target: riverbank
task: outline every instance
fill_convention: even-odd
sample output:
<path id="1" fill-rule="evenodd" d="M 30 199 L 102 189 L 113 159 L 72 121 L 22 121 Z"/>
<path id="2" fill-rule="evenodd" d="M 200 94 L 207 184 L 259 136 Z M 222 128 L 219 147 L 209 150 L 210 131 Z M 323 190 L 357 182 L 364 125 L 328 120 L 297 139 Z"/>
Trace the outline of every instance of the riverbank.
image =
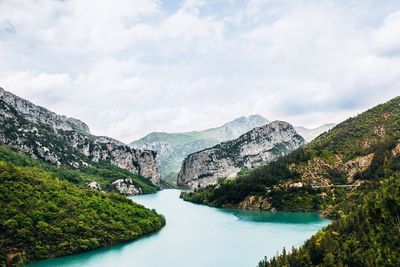
<path id="1" fill-rule="evenodd" d="M 228 266 L 233 267 L 256 266 L 259 259 L 267 255 L 271 257 L 284 248 L 299 247 L 305 240 L 330 223 L 328 219 L 320 218 L 319 213 L 251 211 L 220 209 L 186 202 L 179 198 L 180 190 L 171 189 L 159 191 L 155 194 L 131 197 L 136 202 L 165 215 L 167 223 L 160 231 L 135 241 L 111 247 L 80 254 L 48 260 L 29 265 L 29 267 L 50 267 L 54 266 L 67 267 L 76 267 L 80 266 L 91 267 L 116 266 L 127 267 L 133 265 L 151 267 L 167 266 L 186 267 L 215 267 Z"/>

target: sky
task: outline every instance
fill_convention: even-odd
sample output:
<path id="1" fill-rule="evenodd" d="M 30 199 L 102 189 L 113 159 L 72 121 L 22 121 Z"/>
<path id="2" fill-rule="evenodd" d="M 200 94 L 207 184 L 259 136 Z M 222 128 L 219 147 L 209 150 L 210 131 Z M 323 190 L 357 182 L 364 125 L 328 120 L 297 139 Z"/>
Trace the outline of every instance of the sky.
<path id="1" fill-rule="evenodd" d="M 0 0 L 0 87 L 60 114 L 78 118 L 87 123 L 94 134 L 109 136 L 128 143 L 154 131 L 163 132 L 178 132 L 204 129 L 218 126 L 235 118 L 252 114 L 261 114 L 269 120 L 285 120 L 297 126 L 315 127 L 325 123 L 337 123 L 366 109 L 400 95 L 400 1 L 378 0 L 341 1 L 211 0 L 112 0 Z"/>

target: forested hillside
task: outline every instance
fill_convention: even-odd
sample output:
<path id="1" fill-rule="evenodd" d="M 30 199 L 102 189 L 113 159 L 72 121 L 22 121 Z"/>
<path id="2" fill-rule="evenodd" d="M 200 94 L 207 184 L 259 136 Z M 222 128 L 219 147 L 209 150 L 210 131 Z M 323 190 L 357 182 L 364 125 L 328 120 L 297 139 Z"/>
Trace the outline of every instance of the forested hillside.
<path id="1" fill-rule="evenodd" d="M 145 234 L 158 230 L 165 224 L 164 218 L 156 213 L 141 206 L 124 197 L 114 193 L 104 193 L 94 190 L 88 190 L 68 182 L 91 177 L 106 177 L 107 173 L 102 168 L 88 168 L 83 173 L 66 169 L 61 169 L 32 160 L 1 147 L 0 172 L 0 243 L 0 265 L 18 264 L 35 260 L 69 254 L 92 249 L 134 239 Z M 126 175 L 116 172 L 115 175 Z"/>
<path id="2" fill-rule="evenodd" d="M 235 179 L 201 189 L 191 193 L 183 193 L 182 197 L 186 200 L 198 203 L 222 207 L 235 207 L 255 209 L 296 210 L 322 210 L 330 208 L 341 200 L 351 189 L 369 181 L 394 174 L 399 171 L 400 140 L 400 96 L 385 103 L 377 106 L 353 118 L 348 119 L 328 132 L 323 134 L 307 145 L 274 162 L 251 171 L 244 172 Z"/>
<path id="3" fill-rule="evenodd" d="M 131 179 L 133 183 L 141 188 L 143 193 L 153 193 L 157 191 L 157 187 L 149 180 L 141 176 L 119 168 L 110 164 L 109 162 L 105 161 L 94 163 L 90 166 L 78 168 L 74 168 L 67 166 L 61 167 L 57 167 L 51 164 L 46 163 L 40 160 L 31 159 L 31 158 L 0 145 L 0 161 L 10 162 L 17 166 L 26 167 L 24 166 L 34 167 L 45 170 L 47 172 L 52 173 L 60 179 L 66 180 L 74 184 L 84 187 L 89 183 L 94 181 L 98 182 L 102 189 L 109 192 L 115 192 L 115 189 L 112 187 L 111 182 L 118 179 Z"/>
<path id="4" fill-rule="evenodd" d="M 274 257 L 270 260 L 266 259 L 260 262 L 259 267 L 308 266 L 400 266 L 400 175 L 398 174 L 380 182 L 376 182 L 358 190 L 353 192 L 346 201 L 340 204 L 338 208 L 337 219 L 325 229 L 317 233 L 302 246 L 298 249 L 293 249 L 291 253 L 287 254 L 285 250 L 282 255 Z"/>

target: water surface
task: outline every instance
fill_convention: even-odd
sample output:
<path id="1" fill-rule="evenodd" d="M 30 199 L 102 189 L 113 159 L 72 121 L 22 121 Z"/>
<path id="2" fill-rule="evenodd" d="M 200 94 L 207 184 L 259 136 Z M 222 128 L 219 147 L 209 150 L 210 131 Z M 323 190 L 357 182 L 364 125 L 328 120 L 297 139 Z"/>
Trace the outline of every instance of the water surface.
<path id="1" fill-rule="evenodd" d="M 328 224 L 329 220 L 321 218 L 317 213 L 302 213 L 254 211 L 243 211 L 218 209 L 182 201 L 179 197 L 180 190 L 164 190 L 154 194 L 133 197 L 133 200 L 149 208 L 153 208 L 166 217 L 167 225 L 159 232 L 129 243 L 64 257 L 36 262 L 28 267 L 79 266 L 97 267 L 120 266 L 157 267 L 233 267 L 256 266 L 264 256 L 273 256 L 284 247 L 288 248 L 299 246 L 308 238 L 317 231 Z"/>

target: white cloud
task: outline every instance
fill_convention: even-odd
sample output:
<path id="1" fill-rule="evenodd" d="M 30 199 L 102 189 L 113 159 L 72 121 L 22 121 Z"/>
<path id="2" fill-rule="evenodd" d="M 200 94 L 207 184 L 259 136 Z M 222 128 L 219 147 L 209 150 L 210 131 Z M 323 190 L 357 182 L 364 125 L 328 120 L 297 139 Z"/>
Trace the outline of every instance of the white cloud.
<path id="1" fill-rule="evenodd" d="M 399 94 L 400 76 L 400 59 L 398 52 L 400 3 L 383 4 L 371 2 L 362 4 L 334 1 L 330 2 L 270 1 L 253 0 L 245 3 L 189 0 L 181 3 L 180 8 L 166 12 L 159 1 L 124 0 L 112 1 L 101 0 L 97 1 L 20 1 L 2 0 L 0 6 L 0 86 L 57 112 L 82 119 L 89 124 L 95 134 L 107 135 L 129 142 L 152 131 L 184 131 L 216 126 L 239 116 L 259 113 L 271 120 L 284 119 L 297 125 L 314 126 L 331 121 L 338 122 L 362 110 Z M 220 7 L 211 9 L 217 2 Z"/>
<path id="2" fill-rule="evenodd" d="M 372 47 L 378 54 L 386 56 L 400 56 L 400 11 L 398 11 L 393 13 L 386 17 L 380 27 L 372 31 L 371 36 L 371 43 Z"/>

